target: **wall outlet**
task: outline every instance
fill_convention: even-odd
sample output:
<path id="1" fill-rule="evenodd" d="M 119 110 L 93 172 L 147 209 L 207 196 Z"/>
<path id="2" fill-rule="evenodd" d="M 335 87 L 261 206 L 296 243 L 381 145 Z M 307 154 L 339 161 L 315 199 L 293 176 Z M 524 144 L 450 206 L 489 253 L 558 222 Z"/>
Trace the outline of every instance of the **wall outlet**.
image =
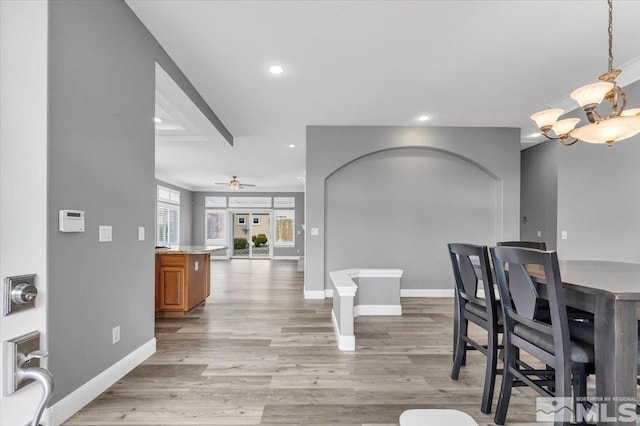
<path id="1" fill-rule="evenodd" d="M 319 234 L 319 228 L 311 228 L 311 230 L 310 234 L 313 236 L 318 236 Z"/>
<path id="2" fill-rule="evenodd" d="M 112 329 L 112 344 L 115 344 L 119 342 L 120 340 L 120 326 L 117 326 Z"/>
<path id="3" fill-rule="evenodd" d="M 112 241 L 112 226 L 99 226 L 99 242 L 108 242 Z"/>
<path id="4" fill-rule="evenodd" d="M 568 238 L 567 233 L 567 232 L 568 231 L 564 230 L 562 231 L 561 232 L 561 238 L 562 240 L 566 240 Z"/>
<path id="5" fill-rule="evenodd" d="M 539 230 L 537 232 L 537 237 L 540 238 L 542 237 L 542 232 L 543 231 Z"/>
<path id="6" fill-rule="evenodd" d="M 138 227 L 138 241 L 144 241 L 145 239 L 145 228 L 143 227 Z"/>

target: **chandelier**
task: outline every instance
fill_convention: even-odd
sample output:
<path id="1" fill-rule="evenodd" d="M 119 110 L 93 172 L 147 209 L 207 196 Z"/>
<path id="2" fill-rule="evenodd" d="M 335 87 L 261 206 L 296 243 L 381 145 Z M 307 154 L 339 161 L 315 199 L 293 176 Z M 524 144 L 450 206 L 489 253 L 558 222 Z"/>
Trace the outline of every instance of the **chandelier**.
<path id="1" fill-rule="evenodd" d="M 614 143 L 628 138 L 640 133 L 640 108 L 626 109 L 627 96 L 617 84 L 615 80 L 622 71 L 613 67 L 612 0 L 608 0 L 608 71 L 600 76 L 598 82 L 583 86 L 573 91 L 570 96 L 584 111 L 589 123 L 577 128 L 580 118 L 570 118 L 558 120 L 565 111 L 561 109 L 549 109 L 535 113 L 531 117 L 536 123 L 544 136 L 551 140 L 558 140 L 565 145 L 572 145 L 579 141 L 600 144 L 605 143 L 610 146 Z M 604 100 L 610 101 L 610 113 L 605 116 L 600 115 L 597 109 Z"/>

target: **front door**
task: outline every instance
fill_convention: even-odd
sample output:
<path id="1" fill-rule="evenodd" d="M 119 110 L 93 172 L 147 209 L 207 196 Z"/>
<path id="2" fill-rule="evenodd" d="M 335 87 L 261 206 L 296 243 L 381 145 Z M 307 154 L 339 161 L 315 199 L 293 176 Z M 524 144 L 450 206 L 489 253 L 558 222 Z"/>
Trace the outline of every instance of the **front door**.
<path id="1" fill-rule="evenodd" d="M 0 353 L 0 425 L 24 425 L 32 419 L 43 390 L 38 385 L 32 385 L 10 394 L 6 392 L 9 364 L 3 342 L 33 331 L 39 331 L 41 335 L 41 349 L 46 349 L 47 328 L 46 315 L 47 283 L 46 266 L 47 244 L 47 41 L 48 1 L 22 2 L 0 1 L 0 129 L 0 291 L 0 305 L 5 306 L 4 282 L 6 277 L 35 274 L 38 291 L 35 308 L 16 312 L 7 316 L 0 315 L 0 343 L 4 349 Z"/>

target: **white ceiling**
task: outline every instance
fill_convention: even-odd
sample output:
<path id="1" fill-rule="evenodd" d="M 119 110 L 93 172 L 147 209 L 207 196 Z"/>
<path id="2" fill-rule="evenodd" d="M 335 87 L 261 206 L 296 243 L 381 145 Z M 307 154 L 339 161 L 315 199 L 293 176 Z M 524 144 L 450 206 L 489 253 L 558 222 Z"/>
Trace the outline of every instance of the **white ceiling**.
<path id="1" fill-rule="evenodd" d="M 190 142 L 180 147 L 177 138 L 164 160 L 175 163 L 158 175 L 194 190 L 224 189 L 210 183 L 228 181 L 237 174 L 241 182 L 259 185 L 256 190 L 303 190 L 299 177 L 304 176 L 306 125 L 422 125 L 414 119 L 425 112 L 433 117 L 426 126 L 520 127 L 525 142 L 536 128 L 528 115 L 558 102 L 572 90 L 597 78 L 607 67 L 607 5 L 605 0 L 507 1 L 277 1 L 127 0 L 129 5 L 167 51 L 235 137 L 234 148 L 218 142 Z M 614 1 L 614 66 L 631 69 L 639 71 L 640 0 Z M 273 76 L 265 70 L 270 63 L 282 63 L 286 68 L 285 75 Z M 631 106 L 640 106 L 640 99 L 630 99 Z M 210 148 L 198 150 L 197 144 Z"/>

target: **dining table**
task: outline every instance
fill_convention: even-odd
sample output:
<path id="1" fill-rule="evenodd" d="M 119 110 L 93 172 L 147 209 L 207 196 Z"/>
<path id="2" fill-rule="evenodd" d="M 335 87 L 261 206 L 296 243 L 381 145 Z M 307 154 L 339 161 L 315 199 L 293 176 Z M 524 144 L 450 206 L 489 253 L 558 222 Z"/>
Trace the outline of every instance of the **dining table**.
<path id="1" fill-rule="evenodd" d="M 629 410 L 629 404 L 637 404 L 638 325 L 637 312 L 640 299 L 640 264 L 608 261 L 580 260 L 559 260 L 559 266 L 567 305 L 593 313 L 594 319 L 596 395 L 593 401 L 598 403 L 599 412 L 598 425 L 630 424 L 619 418 L 620 410 Z M 528 268 L 534 280 L 544 281 L 543 274 L 539 274 Z"/>

